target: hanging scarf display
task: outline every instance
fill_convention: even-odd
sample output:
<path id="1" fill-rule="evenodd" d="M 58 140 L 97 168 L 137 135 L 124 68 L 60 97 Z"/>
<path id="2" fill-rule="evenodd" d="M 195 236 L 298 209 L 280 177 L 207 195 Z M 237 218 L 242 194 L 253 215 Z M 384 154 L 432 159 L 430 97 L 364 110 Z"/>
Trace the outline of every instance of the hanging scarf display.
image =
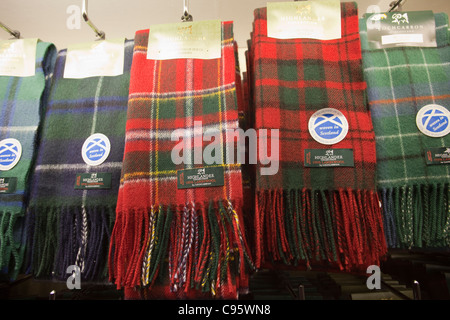
<path id="1" fill-rule="evenodd" d="M 376 49 L 369 48 L 366 19 L 361 19 L 360 25 L 363 54 L 363 65 L 365 78 L 368 85 L 368 97 L 376 138 L 377 158 L 378 166 L 377 173 L 379 193 L 383 204 L 384 227 L 388 246 L 394 248 L 409 248 L 414 247 L 441 248 L 450 246 L 450 208 L 449 195 L 450 167 L 442 162 L 443 158 L 431 165 L 427 164 L 427 160 L 433 160 L 435 154 L 445 154 L 450 146 L 450 138 L 448 134 L 443 136 L 433 136 L 435 129 L 438 135 L 449 129 L 450 91 L 450 52 L 448 26 L 448 16 L 442 12 L 434 14 L 437 47 L 401 46 L 392 48 Z"/>
<path id="2" fill-rule="evenodd" d="M 249 51 L 249 72 L 251 80 L 250 88 L 255 110 L 255 130 L 267 129 L 267 140 L 279 138 L 279 168 L 275 175 L 263 175 L 261 170 L 264 166 L 260 158 L 256 172 L 256 203 L 255 216 L 256 266 L 260 267 L 279 262 L 283 265 L 332 268 L 347 271 L 365 271 L 368 265 L 378 264 L 387 251 L 384 235 L 379 201 L 375 183 L 376 160 L 375 151 L 375 139 L 365 95 L 366 85 L 363 78 L 357 8 L 356 3 L 342 2 L 341 7 L 341 38 L 333 40 L 299 39 L 278 39 L 267 36 L 267 8 L 256 9 Z M 340 162 L 338 156 L 341 149 L 351 149 L 354 164 L 348 166 L 311 167 L 312 161 L 308 154 L 316 152 L 319 158 Z M 343 140 L 324 144 L 313 138 L 314 130 L 327 121 L 341 134 L 349 129 Z"/>
<path id="3" fill-rule="evenodd" d="M 64 77 L 67 54 L 67 50 L 61 50 L 58 54 L 50 96 L 42 131 L 42 138 L 32 182 L 30 209 L 33 219 L 29 227 L 33 237 L 31 257 L 33 275 L 38 278 L 53 278 L 66 280 L 73 270 L 67 271 L 70 266 L 79 266 L 82 281 L 101 281 L 107 279 L 107 266 L 109 242 L 113 226 L 124 150 L 125 130 L 130 73 L 133 49 L 133 40 L 124 40 L 124 66 L 122 74 L 115 76 L 96 76 L 77 79 Z"/>
<path id="4" fill-rule="evenodd" d="M 136 32 L 133 64 L 131 73 L 129 103 L 124 160 L 117 210 L 117 217 L 110 246 L 110 279 L 120 288 L 125 288 L 125 295 L 131 299 L 134 292 L 138 297 L 175 299 L 199 297 L 223 297 L 235 299 L 239 293 L 248 286 L 248 272 L 251 261 L 245 238 L 245 228 L 242 209 L 243 203 L 241 165 L 225 161 L 225 151 L 236 147 L 234 142 L 227 140 L 226 131 L 238 128 L 239 123 L 236 90 L 236 64 L 232 22 L 221 22 L 221 57 L 217 59 L 182 59 L 160 60 L 147 59 L 149 29 Z M 179 141 L 172 141 L 171 136 L 176 129 L 184 130 L 185 154 L 194 156 L 194 148 L 207 149 L 210 143 L 198 141 L 208 128 L 216 129 L 219 134 L 215 139 L 217 155 L 222 160 L 211 164 L 174 163 L 171 154 L 179 145 Z M 223 185 L 186 189 L 179 188 L 180 171 L 187 168 L 205 170 L 218 169 L 223 179 Z M 201 123 L 200 129 L 194 125 L 196 120 Z"/>
<path id="5" fill-rule="evenodd" d="M 24 265 L 24 254 L 26 246 L 26 234 L 24 227 L 27 219 L 26 208 L 29 197 L 29 178 L 39 144 L 39 130 L 45 107 L 57 50 L 53 44 L 37 40 L 36 52 L 35 75 L 25 77 L 0 76 L 0 154 L 2 170 L 0 172 L 0 273 L 7 273 L 11 279 L 15 279 Z M 19 159 L 17 163 L 10 169 L 6 165 L 11 158 Z M 20 145 L 8 143 L 9 139 L 15 139 Z"/>

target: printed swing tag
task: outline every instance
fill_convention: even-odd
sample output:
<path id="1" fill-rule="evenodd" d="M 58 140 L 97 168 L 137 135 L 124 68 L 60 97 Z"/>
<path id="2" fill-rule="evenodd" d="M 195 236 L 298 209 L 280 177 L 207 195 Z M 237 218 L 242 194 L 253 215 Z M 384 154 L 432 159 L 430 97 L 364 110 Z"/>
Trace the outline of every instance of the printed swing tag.
<path id="1" fill-rule="evenodd" d="M 216 187 L 224 185 L 224 167 L 203 167 L 205 168 L 186 169 L 177 171 L 177 183 L 178 189 L 185 189 L 207 187 Z"/>
<path id="2" fill-rule="evenodd" d="M 159 60 L 180 59 L 216 59 L 221 57 L 221 20 L 206 20 L 208 21 L 188 22 L 183 22 L 172 24 L 163 24 L 151 26 L 149 30 L 149 34 L 147 54 L 147 59 Z"/>
<path id="3" fill-rule="evenodd" d="M 27 77 L 35 75 L 36 55 L 36 51 L 38 39 L 34 38 L 32 39 L 24 39 L 6 40 L 0 41 L 0 76 L 4 76 Z"/>
<path id="4" fill-rule="evenodd" d="M 76 79 L 100 76 L 117 76 L 123 74 L 124 64 L 124 38 L 107 40 L 76 44 L 69 46 L 67 50 L 66 61 L 64 71 L 64 78 L 71 78 Z"/>
<path id="5" fill-rule="evenodd" d="M 21 143 L 17 140 L 12 138 L 8 138 L 0 141 L 0 171 L 7 171 L 15 167 L 19 161 L 21 157 L 22 153 L 22 147 Z"/>
<path id="6" fill-rule="evenodd" d="M 112 173 L 77 173 L 76 178 L 75 189 L 89 190 L 90 189 L 111 189 L 111 179 Z"/>
<path id="7" fill-rule="evenodd" d="M 365 15 L 367 30 L 367 36 L 370 49 L 381 49 L 385 48 L 413 46 L 420 47 L 437 47 L 436 36 L 436 30 L 435 19 L 433 11 L 411 11 L 409 12 L 399 12 L 379 13 L 369 14 Z"/>
<path id="8" fill-rule="evenodd" d="M 304 157 L 304 161 L 305 167 L 343 167 L 354 167 L 354 154 L 352 149 L 305 149 Z"/>
<path id="9" fill-rule="evenodd" d="M 450 147 L 443 147 L 439 148 L 430 148 L 426 151 L 425 156 L 427 165 L 439 165 L 450 164 Z"/>
<path id="10" fill-rule="evenodd" d="M 3 177 L 1 178 L 0 179 L 0 194 L 11 194 L 15 192 L 16 191 L 17 183 L 17 178 L 15 177 Z"/>
<path id="11" fill-rule="evenodd" d="M 267 36 L 272 38 L 281 39 L 299 39 L 303 38 L 323 40 L 332 40 L 342 38 L 341 29 L 341 6 L 339 0 L 318 0 L 316 1 L 272 2 L 267 2 Z"/>

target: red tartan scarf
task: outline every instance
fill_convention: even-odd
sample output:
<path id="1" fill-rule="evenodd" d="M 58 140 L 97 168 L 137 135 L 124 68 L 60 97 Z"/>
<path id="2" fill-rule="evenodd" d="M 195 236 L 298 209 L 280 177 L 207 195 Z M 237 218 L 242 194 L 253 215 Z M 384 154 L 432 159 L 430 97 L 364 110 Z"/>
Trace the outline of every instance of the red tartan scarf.
<path id="1" fill-rule="evenodd" d="M 133 62 L 131 72 L 129 102 L 126 129 L 126 139 L 121 182 L 117 206 L 117 215 L 110 247 L 110 277 L 119 288 L 125 287 L 127 292 L 138 289 L 142 298 L 172 298 L 215 297 L 236 298 L 239 290 L 245 290 L 248 284 L 247 272 L 251 262 L 246 246 L 242 210 L 243 200 L 241 166 L 224 161 L 220 164 L 175 164 L 171 157 L 172 151 L 180 146 L 179 141 L 172 141 L 171 135 L 175 129 L 186 129 L 190 137 L 183 137 L 195 146 L 199 134 L 194 131 L 195 121 L 201 122 L 203 134 L 209 127 L 220 131 L 219 149 L 220 154 L 233 147 L 233 142 L 227 141 L 226 129 L 237 129 L 239 125 L 236 89 L 236 61 L 232 22 L 222 22 L 222 49 L 221 58 L 208 60 L 196 59 L 152 60 L 146 58 L 149 29 L 136 32 Z M 189 168 L 207 168 L 218 167 L 223 169 L 224 186 L 183 189 L 177 188 L 177 170 Z M 192 147 L 183 150 L 194 157 Z M 202 150 L 211 143 L 203 142 Z"/>
<path id="2" fill-rule="evenodd" d="M 269 139 L 272 129 L 279 129 L 279 171 L 274 175 L 262 175 L 260 161 L 256 171 L 256 203 L 255 216 L 256 266 L 260 267 L 273 262 L 281 262 L 285 265 L 334 268 L 341 270 L 365 271 L 369 265 L 377 264 L 386 251 L 380 207 L 375 185 L 376 162 L 374 132 L 365 97 L 366 84 L 363 79 L 357 7 L 355 3 L 341 3 L 341 14 L 342 38 L 338 40 L 322 40 L 304 39 L 283 40 L 267 37 L 267 8 L 256 9 L 253 32 L 249 49 L 249 86 L 255 110 L 255 130 L 268 129 Z M 315 112 L 325 108 L 333 108 L 341 112 L 348 122 L 348 132 L 343 140 L 332 145 L 324 145 L 313 139 L 308 129 L 309 119 Z M 305 167 L 305 153 L 307 149 L 352 149 L 354 154 L 354 167 Z"/>

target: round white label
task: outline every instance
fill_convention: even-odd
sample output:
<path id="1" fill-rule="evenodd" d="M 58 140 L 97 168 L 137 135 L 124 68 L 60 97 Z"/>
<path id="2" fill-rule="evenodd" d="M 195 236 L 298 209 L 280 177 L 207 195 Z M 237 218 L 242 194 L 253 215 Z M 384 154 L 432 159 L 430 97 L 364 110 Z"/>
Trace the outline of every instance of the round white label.
<path id="1" fill-rule="evenodd" d="M 97 133 L 90 136 L 84 143 L 82 147 L 82 156 L 85 163 L 92 166 L 96 166 L 102 164 L 106 160 L 109 155 L 111 147 L 109 139 L 105 135 Z"/>
<path id="2" fill-rule="evenodd" d="M 450 131 L 450 111 L 444 107 L 439 105 L 431 104 L 425 106 L 421 108 L 417 114 L 416 119 L 416 124 L 419 130 L 424 134 L 431 137 L 442 137 L 447 135 Z"/>
<path id="3" fill-rule="evenodd" d="M 18 140 L 10 138 L 0 141 L 0 171 L 7 171 L 13 168 L 19 161 L 21 157 L 22 153 L 22 148 L 21 144 Z"/>
<path id="4" fill-rule="evenodd" d="M 331 108 L 326 108 L 318 111 L 313 114 L 309 120 L 309 124 L 308 125 L 311 136 L 318 142 L 322 144 L 329 145 L 335 144 L 343 140 L 346 136 L 348 132 L 348 124 L 347 120 L 343 114 L 338 110 Z"/>

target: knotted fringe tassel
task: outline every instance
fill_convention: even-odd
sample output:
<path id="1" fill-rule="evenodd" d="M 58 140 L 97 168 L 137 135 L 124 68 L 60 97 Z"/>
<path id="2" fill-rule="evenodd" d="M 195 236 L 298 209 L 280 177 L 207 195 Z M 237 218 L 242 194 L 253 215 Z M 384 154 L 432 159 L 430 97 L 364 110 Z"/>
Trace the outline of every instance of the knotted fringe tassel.
<path id="1" fill-rule="evenodd" d="M 26 239 L 23 234 L 23 229 L 22 231 L 20 220 L 24 219 L 24 214 L 19 212 L 0 211 L 0 273 L 8 273 L 8 275 L 11 279 L 15 279 L 21 270 L 24 261 L 25 245 Z"/>
<path id="2" fill-rule="evenodd" d="M 179 299 L 199 297 L 237 298 L 240 289 L 248 290 L 248 275 L 253 266 L 241 224 L 241 216 L 229 201 L 217 203 L 199 204 L 190 203 L 180 207 L 158 206 L 152 207 L 147 210 L 137 210 L 125 212 L 118 212 L 111 241 L 109 270 L 110 280 L 116 283 L 118 289 L 124 287 L 127 291 L 131 288 L 141 290 L 144 294 L 144 298 L 168 298 Z"/>
<path id="3" fill-rule="evenodd" d="M 323 267 L 346 271 L 365 272 L 369 265 L 379 265 L 380 261 L 387 251 L 386 242 L 384 238 L 383 224 L 377 192 L 366 191 L 344 190 L 331 191 L 302 189 L 304 190 L 282 190 L 258 191 L 255 218 L 256 267 L 260 268 L 270 264 L 280 262 L 286 265 L 298 267 L 303 264 L 306 268 Z"/>
<path id="4" fill-rule="evenodd" d="M 383 220 L 388 248 L 399 248 L 403 249 L 420 248 L 448 248 L 450 244 L 450 195 L 449 184 L 431 184 L 429 185 L 423 185 L 405 186 L 393 188 L 387 188 L 380 190 L 380 195 L 383 201 Z"/>
<path id="5" fill-rule="evenodd" d="M 66 280 L 71 273 L 67 274 L 67 267 L 75 265 L 79 267 L 82 281 L 99 282 L 107 280 L 108 250 L 115 217 L 115 208 L 99 206 L 86 208 L 70 207 L 57 208 L 53 207 L 41 208 L 33 208 L 29 211 L 33 216 L 34 227 L 32 230 L 33 244 L 31 256 L 33 273 L 36 278 Z"/>

